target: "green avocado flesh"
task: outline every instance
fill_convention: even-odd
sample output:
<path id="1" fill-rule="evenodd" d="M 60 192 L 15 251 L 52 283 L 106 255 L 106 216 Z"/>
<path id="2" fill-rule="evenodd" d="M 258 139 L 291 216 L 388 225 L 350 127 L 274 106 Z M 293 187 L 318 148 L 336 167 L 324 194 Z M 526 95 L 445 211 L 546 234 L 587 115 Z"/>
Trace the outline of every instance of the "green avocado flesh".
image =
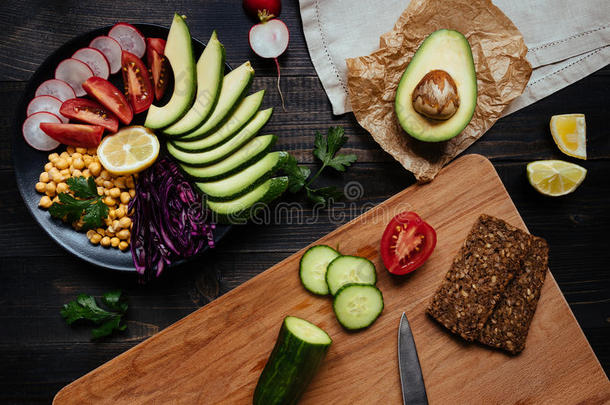
<path id="1" fill-rule="evenodd" d="M 191 108 L 195 94 L 197 80 L 196 79 L 194 58 L 190 33 L 187 25 L 183 18 L 177 14 L 175 14 L 167 39 L 165 50 L 165 56 L 172 67 L 174 79 L 174 89 L 171 98 L 168 103 L 161 107 L 151 105 L 148 111 L 144 125 L 149 128 L 156 129 L 171 125 L 179 119 Z"/>
<path id="2" fill-rule="evenodd" d="M 187 113 L 179 120 L 169 127 L 164 129 L 163 132 L 168 135 L 174 135 L 186 133 L 200 125 L 211 112 L 218 98 L 223 77 L 225 53 L 223 45 L 218 41 L 216 31 L 214 31 L 199 59 L 196 66 L 197 76 L 197 92 L 194 103 Z"/>
<path id="3" fill-rule="evenodd" d="M 468 124 L 473 116 L 477 100 L 477 84 L 474 63 L 470 46 L 467 39 L 460 33 L 456 31 L 441 29 L 433 33 L 424 40 L 410 62 L 402 76 L 398 86 L 395 101 L 395 109 L 400 126 L 410 135 L 419 140 L 427 142 L 438 142 L 448 140 L 458 135 Z M 416 87 L 425 75 L 433 70 L 443 70 L 451 76 L 456 85 L 460 104 L 455 114 L 446 120 L 432 120 L 420 114 L 413 108 L 412 95 Z"/>

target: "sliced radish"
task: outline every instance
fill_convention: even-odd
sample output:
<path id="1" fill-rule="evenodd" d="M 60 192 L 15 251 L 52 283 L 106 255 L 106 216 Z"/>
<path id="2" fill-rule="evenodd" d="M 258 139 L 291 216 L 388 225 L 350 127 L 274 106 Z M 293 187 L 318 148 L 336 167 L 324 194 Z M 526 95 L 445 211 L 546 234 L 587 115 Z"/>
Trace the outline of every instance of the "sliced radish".
<path id="1" fill-rule="evenodd" d="M 25 141 L 32 147 L 41 151 L 49 151 L 54 149 L 60 145 L 60 143 L 47 135 L 40 128 L 40 123 L 61 123 L 60 118 L 53 114 L 48 112 L 39 112 L 31 115 L 23 122 L 22 130 Z"/>
<path id="2" fill-rule="evenodd" d="M 72 56 L 72 58 L 79 60 L 83 62 L 88 65 L 93 72 L 95 76 L 107 79 L 110 73 L 110 67 L 108 62 L 105 56 L 100 50 L 93 48 L 82 48 L 75 52 Z"/>
<path id="3" fill-rule="evenodd" d="M 58 99 L 63 102 L 64 101 L 76 97 L 76 93 L 69 84 L 64 81 L 56 79 L 51 79 L 42 83 L 37 89 L 35 93 L 36 97 L 44 95 L 52 96 Z"/>
<path id="4" fill-rule="evenodd" d="M 60 62 L 55 71 L 55 78 L 66 82 L 72 87 L 77 96 L 84 96 L 86 93 L 81 84 L 94 75 L 92 71 L 87 64 L 77 59 L 69 58 Z"/>
<path id="5" fill-rule="evenodd" d="M 116 40 L 120 45 L 122 49 L 135 55 L 139 58 L 141 58 L 145 55 L 146 47 L 145 40 L 141 33 L 132 25 L 125 23 L 118 23 L 112 27 L 108 34 L 108 35 Z"/>
<path id="6" fill-rule="evenodd" d="M 62 115 L 61 115 L 59 111 L 62 105 L 62 101 L 55 97 L 48 95 L 44 95 L 33 98 L 28 105 L 26 112 L 26 114 L 28 117 L 36 113 L 41 112 L 48 112 L 53 114 L 57 116 L 63 123 L 67 123 L 70 120 Z"/>
<path id="7" fill-rule="evenodd" d="M 121 67 L 121 52 L 122 50 L 120 44 L 113 38 L 106 36 L 99 36 L 93 39 L 89 45 L 92 48 L 97 49 L 103 53 L 109 63 L 110 69 L 111 74 L 117 73 Z"/>

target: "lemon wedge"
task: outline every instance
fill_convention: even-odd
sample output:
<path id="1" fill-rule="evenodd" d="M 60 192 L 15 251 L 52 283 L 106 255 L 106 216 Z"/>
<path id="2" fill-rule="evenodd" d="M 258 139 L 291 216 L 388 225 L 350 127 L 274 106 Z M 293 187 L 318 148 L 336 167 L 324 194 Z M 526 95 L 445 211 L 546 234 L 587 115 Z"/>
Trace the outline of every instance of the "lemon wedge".
<path id="1" fill-rule="evenodd" d="M 542 160 L 531 162 L 527 166 L 527 174 L 529 182 L 536 190 L 545 195 L 550 196 L 559 196 L 571 193 L 580 185 L 586 176 L 587 170 L 579 165 L 559 160 Z"/>
<path id="2" fill-rule="evenodd" d="M 561 151 L 567 155 L 577 158 L 586 160 L 586 124 L 584 114 L 565 114 L 563 115 L 553 115 L 550 121 L 550 128 L 554 141 Z"/>
<path id="3" fill-rule="evenodd" d="M 117 175 L 126 175 L 142 171 L 151 165 L 155 161 L 159 154 L 160 146 L 158 139 L 151 130 L 143 126 L 130 126 L 122 129 L 115 134 L 105 137 L 98 147 L 97 152 L 100 161 L 104 168 L 111 173 Z"/>

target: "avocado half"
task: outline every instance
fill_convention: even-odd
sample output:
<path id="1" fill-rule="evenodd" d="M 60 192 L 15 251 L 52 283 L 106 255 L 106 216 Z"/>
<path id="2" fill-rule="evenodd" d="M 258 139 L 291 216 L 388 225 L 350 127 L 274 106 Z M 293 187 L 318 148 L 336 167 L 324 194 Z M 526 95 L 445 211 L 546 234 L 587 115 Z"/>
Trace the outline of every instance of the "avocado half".
<path id="1" fill-rule="evenodd" d="M 448 140 L 458 135 L 469 123 L 474 113 L 477 99 L 477 84 L 474 63 L 470 46 L 467 39 L 459 32 L 445 29 L 441 29 L 430 34 L 422 43 L 410 62 L 402 76 L 398 86 L 395 101 L 395 109 L 400 126 L 410 135 L 419 140 L 427 142 L 439 142 Z M 459 106 L 453 115 L 445 120 L 436 120 L 425 117 L 414 109 L 412 99 L 413 92 L 425 75 L 434 70 L 442 70 L 448 73 L 456 84 L 459 101 Z"/>

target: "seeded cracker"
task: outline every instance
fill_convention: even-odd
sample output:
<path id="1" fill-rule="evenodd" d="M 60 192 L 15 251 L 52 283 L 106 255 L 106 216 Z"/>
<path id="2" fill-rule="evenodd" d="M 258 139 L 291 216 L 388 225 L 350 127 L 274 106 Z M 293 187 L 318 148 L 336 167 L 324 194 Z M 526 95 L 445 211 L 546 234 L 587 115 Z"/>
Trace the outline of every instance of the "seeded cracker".
<path id="1" fill-rule="evenodd" d="M 479 338 L 481 331 L 510 281 L 519 273 L 531 236 L 501 220 L 487 215 L 481 215 L 471 230 L 439 289 L 433 297 L 427 309 L 428 314 L 451 331 L 470 341 Z"/>
<path id="2" fill-rule="evenodd" d="M 521 352 L 524 348 L 528 330 L 532 320 L 546 275 L 548 262 L 548 247 L 546 242 L 540 238 L 532 237 L 528 252 L 524 260 L 522 271 L 508 286 L 505 291 L 504 296 L 500 301 L 492 314 L 487 321 L 478 340 L 484 344 L 503 349 L 513 354 Z"/>

